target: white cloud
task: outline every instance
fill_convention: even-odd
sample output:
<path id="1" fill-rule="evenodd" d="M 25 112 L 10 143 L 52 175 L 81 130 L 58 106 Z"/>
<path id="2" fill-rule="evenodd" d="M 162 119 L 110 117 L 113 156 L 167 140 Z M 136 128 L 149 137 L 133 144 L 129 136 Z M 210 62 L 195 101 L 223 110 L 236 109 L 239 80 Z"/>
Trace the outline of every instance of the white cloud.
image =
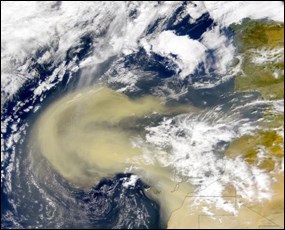
<path id="1" fill-rule="evenodd" d="M 198 41 L 192 39 L 188 36 L 178 36 L 172 31 L 162 31 L 158 37 L 150 41 L 151 51 L 152 51 L 162 56 L 168 57 L 168 58 L 172 59 L 174 63 L 178 64 L 180 71 L 181 69 L 180 77 L 183 78 L 190 74 L 194 72 L 197 67 L 201 62 L 205 61 L 206 55 L 205 56 L 206 47 Z M 172 57 L 171 54 L 177 55 L 177 58 Z"/>
<path id="2" fill-rule="evenodd" d="M 217 208 L 233 213 L 237 211 L 233 204 L 224 202 L 223 193 L 229 185 L 234 187 L 238 195 L 249 201 L 260 201 L 264 199 L 270 199 L 271 195 L 270 187 L 271 179 L 269 175 L 262 170 L 250 165 L 243 159 L 239 157 L 235 158 L 230 158 L 219 154 L 219 145 L 230 142 L 244 134 L 245 130 L 247 134 L 256 128 L 256 123 L 252 123 L 239 118 L 239 112 L 237 111 L 231 116 L 215 111 L 210 111 L 206 113 L 198 115 L 182 115 L 163 121 L 159 126 L 146 128 L 148 133 L 146 137 L 147 142 L 158 148 L 155 152 L 155 159 L 163 165 L 173 168 L 177 175 L 195 185 L 197 190 L 195 192 L 196 196 L 194 205 L 198 203 L 202 204 L 206 201 L 209 205 L 213 205 Z M 205 199 L 204 196 L 217 196 L 217 199 Z M 224 152 L 223 147 L 220 151 Z"/>
<path id="3" fill-rule="evenodd" d="M 224 26 L 228 26 L 233 23 L 240 23 L 242 19 L 246 18 L 257 19 L 269 19 L 280 22 L 284 22 L 284 4 L 280 1 L 222 1 L 204 1 L 205 6 L 210 15 L 219 25 Z"/>

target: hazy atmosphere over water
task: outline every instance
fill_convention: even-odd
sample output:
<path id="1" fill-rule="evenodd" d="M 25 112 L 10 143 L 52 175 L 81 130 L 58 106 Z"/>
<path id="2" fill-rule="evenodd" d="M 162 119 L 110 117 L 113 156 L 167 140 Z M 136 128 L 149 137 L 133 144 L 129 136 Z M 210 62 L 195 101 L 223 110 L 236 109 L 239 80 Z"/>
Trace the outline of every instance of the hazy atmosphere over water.
<path id="1" fill-rule="evenodd" d="M 246 1 L 124 2 L 5 2 L 1 3 L 1 228 L 192 228 L 278 228 L 284 229 L 284 6 L 282 1 L 252 2 Z"/>

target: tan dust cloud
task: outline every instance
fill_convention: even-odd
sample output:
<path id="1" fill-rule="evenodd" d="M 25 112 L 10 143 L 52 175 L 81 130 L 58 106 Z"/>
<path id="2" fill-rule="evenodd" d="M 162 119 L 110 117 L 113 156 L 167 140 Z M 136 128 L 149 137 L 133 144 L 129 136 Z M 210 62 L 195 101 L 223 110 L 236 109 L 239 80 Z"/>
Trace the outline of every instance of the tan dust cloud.
<path id="1" fill-rule="evenodd" d="M 172 179 L 174 171 L 170 168 L 162 167 L 153 155 L 156 150 L 149 148 L 150 152 L 146 154 L 141 148 L 132 145 L 132 138 L 144 137 L 144 128 L 146 120 L 162 116 L 173 115 L 185 112 L 196 112 L 189 106 L 175 106 L 171 107 L 165 106 L 160 99 L 150 96 L 135 100 L 131 100 L 126 96 L 105 87 L 94 89 L 88 89 L 70 94 L 50 105 L 41 116 L 33 129 L 30 141 L 32 148 L 32 156 L 36 162 L 42 155 L 47 159 L 55 170 L 66 179 L 76 185 L 85 188 L 96 185 L 103 177 L 113 176 L 117 173 L 131 172 L 140 176 L 151 188 L 145 193 L 160 203 L 162 212 L 162 218 L 169 220 L 168 227 L 179 228 L 183 227 L 190 228 L 215 226 L 220 227 L 220 222 L 204 215 L 202 211 L 203 207 L 190 208 L 191 204 L 191 197 L 186 197 L 189 193 L 194 192 L 194 188 L 188 183 L 178 183 Z M 240 214 L 236 217 L 223 217 L 223 226 L 234 227 L 238 226 L 242 220 L 253 219 L 259 219 L 253 212 L 242 208 Z M 244 227 L 254 227 L 257 222 L 253 220 L 252 224 Z M 218 211 L 212 210 L 211 211 L 218 214 Z M 271 205 L 266 205 L 272 209 Z"/>
<path id="2" fill-rule="evenodd" d="M 164 105 L 160 99 L 152 96 L 147 96 L 137 100 L 131 100 L 126 96 L 104 87 L 100 88 L 90 89 L 68 95 L 49 106 L 39 119 L 34 128 L 31 138 L 33 158 L 38 160 L 41 154 L 47 159 L 55 170 L 66 179 L 76 185 L 84 188 L 96 185 L 103 177 L 113 176 L 117 173 L 125 172 L 127 170 L 141 176 L 144 181 L 155 187 L 147 191 L 147 194 L 161 203 L 164 218 L 168 218 L 172 210 L 176 209 L 181 205 L 185 195 L 193 188 L 188 184 L 181 190 L 174 192 L 177 182 L 172 180 L 172 170 L 161 166 L 150 153 L 148 157 L 153 159 L 151 164 L 148 159 L 143 158 L 145 154 L 142 149 L 133 146 L 131 139 L 139 136 L 145 130 L 139 127 L 144 118 L 149 118 L 161 115 L 167 115 L 193 111 L 195 110 L 189 106 L 182 106 L 168 107 Z"/>

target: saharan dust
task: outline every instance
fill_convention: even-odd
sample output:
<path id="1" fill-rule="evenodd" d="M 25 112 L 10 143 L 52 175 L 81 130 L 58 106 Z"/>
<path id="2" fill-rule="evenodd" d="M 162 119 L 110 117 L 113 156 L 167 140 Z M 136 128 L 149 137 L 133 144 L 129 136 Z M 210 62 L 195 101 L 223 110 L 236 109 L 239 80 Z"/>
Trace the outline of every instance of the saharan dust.
<path id="1" fill-rule="evenodd" d="M 262 206 L 255 204 L 244 204 L 239 208 L 238 215 L 229 215 L 213 208 L 209 209 L 216 216 L 208 216 L 203 213 L 203 209 L 207 204 L 195 207 L 191 206 L 192 200 L 190 194 L 194 194 L 195 188 L 187 182 L 177 182 L 173 176 L 173 169 L 161 165 L 155 158 L 155 152 L 160 150 L 149 148 L 147 154 L 144 148 L 133 144 L 133 140 L 138 139 L 144 140 L 146 125 L 157 125 L 152 123 L 166 116 L 171 116 L 187 112 L 198 112 L 192 106 L 168 106 L 159 98 L 151 96 L 146 96 L 139 99 L 131 99 L 106 87 L 93 89 L 88 89 L 70 94 L 58 100 L 47 108 L 40 117 L 34 127 L 30 138 L 31 148 L 31 158 L 36 162 L 40 159 L 46 159 L 55 171 L 71 183 L 82 188 L 89 188 L 97 184 L 102 178 L 111 177 L 118 173 L 129 172 L 139 175 L 143 181 L 150 185 L 150 189 L 145 191 L 146 195 L 158 201 L 161 207 L 161 215 L 164 221 L 168 223 L 168 228 L 224 228 L 241 226 L 245 228 L 258 227 L 275 223 L 274 227 L 282 226 L 280 213 L 285 209 L 282 205 L 275 214 L 279 201 L 283 199 L 281 195 L 277 196 Z M 238 197 L 231 194 L 228 198 L 228 202 L 237 202 Z M 273 187 L 277 195 L 285 187 L 283 182 L 281 187 Z M 43 174 L 46 169 L 41 169 Z"/>

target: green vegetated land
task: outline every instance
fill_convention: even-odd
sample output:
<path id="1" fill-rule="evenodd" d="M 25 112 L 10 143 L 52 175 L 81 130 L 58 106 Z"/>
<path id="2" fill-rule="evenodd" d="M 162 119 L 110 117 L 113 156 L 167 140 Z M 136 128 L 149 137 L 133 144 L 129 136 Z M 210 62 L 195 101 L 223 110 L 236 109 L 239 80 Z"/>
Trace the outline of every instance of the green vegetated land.
<path id="1" fill-rule="evenodd" d="M 274 52 L 274 50 L 282 49 L 284 46 L 284 24 L 261 21 L 246 21 L 239 25 L 233 25 L 232 28 L 234 32 L 234 37 L 239 53 L 244 57 L 241 66 L 241 72 L 236 77 L 235 84 L 235 88 L 237 91 L 256 90 L 261 93 L 262 98 L 270 100 L 279 99 L 284 97 L 284 59 L 280 55 L 282 56 L 282 51 L 274 55 L 268 60 L 263 63 L 254 63 L 253 59 L 259 55 L 258 53 Z"/>
<path id="2" fill-rule="evenodd" d="M 243 57 L 241 65 L 241 72 L 236 76 L 235 83 L 235 91 L 249 91 L 253 90 L 258 91 L 263 99 L 270 100 L 274 100 L 284 98 L 284 65 L 283 50 L 281 50 L 284 46 L 284 24 L 261 21 L 246 21 L 239 25 L 233 25 L 232 29 L 234 33 L 234 37 L 239 54 Z M 260 124 L 260 129 L 253 135 L 245 135 L 232 142 L 226 152 L 228 157 L 242 156 L 248 163 L 257 165 L 258 167 L 269 171 L 274 170 L 276 162 L 281 162 L 284 152 L 284 142 L 283 138 L 276 130 L 284 128 L 284 114 L 279 114 L 267 111 L 263 116 L 264 120 Z M 264 62 L 255 62 L 254 59 L 263 53 L 272 55 L 269 57 L 263 57 Z"/>

